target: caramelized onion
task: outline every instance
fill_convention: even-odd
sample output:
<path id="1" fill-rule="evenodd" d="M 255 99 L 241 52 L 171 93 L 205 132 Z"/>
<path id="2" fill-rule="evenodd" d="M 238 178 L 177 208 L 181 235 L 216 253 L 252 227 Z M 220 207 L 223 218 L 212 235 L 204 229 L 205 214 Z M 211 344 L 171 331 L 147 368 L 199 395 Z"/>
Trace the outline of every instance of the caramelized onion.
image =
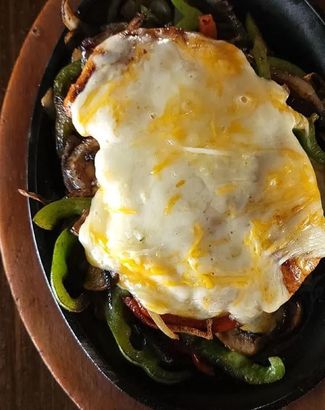
<path id="1" fill-rule="evenodd" d="M 295 75 L 290 74 L 282 71 L 276 70 L 272 70 L 272 78 L 277 82 L 281 84 L 285 84 L 289 87 L 290 91 L 309 104 L 320 114 L 324 114 L 324 105 L 322 101 L 321 101 L 312 85 L 306 80 Z"/>
<path id="2" fill-rule="evenodd" d="M 76 16 L 72 9 L 70 5 L 69 0 L 62 0 L 61 7 L 61 13 L 63 22 L 69 31 L 73 31 L 77 29 L 80 25 L 81 24 L 81 20 Z"/>
<path id="3" fill-rule="evenodd" d="M 167 336 L 172 339 L 176 340 L 180 339 L 179 338 L 165 323 L 161 317 L 161 316 L 155 313 L 148 310 L 148 313 L 151 318 L 156 325 L 158 329 L 159 329 Z"/>
<path id="4" fill-rule="evenodd" d="M 49 203 L 49 201 L 45 199 L 40 195 L 36 194 L 37 193 L 27 191 L 23 189 L 18 189 L 19 194 L 26 197 L 30 199 L 32 199 L 41 203 L 44 205 Z"/>

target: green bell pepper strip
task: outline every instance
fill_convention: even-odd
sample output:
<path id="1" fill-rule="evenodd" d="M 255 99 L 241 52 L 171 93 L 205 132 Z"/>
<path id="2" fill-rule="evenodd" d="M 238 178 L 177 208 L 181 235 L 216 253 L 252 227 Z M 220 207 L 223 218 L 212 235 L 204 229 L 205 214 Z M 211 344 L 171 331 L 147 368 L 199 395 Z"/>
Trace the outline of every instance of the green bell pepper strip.
<path id="1" fill-rule="evenodd" d="M 122 298 L 129 294 L 117 287 L 115 287 L 112 293 L 112 297 L 111 304 L 107 303 L 106 310 L 106 319 L 109 327 L 121 352 L 126 359 L 135 365 L 141 367 L 150 377 L 158 382 L 168 384 L 173 384 L 178 383 L 188 378 L 191 374 L 187 371 L 177 371 L 167 370 L 161 367 L 159 357 L 150 346 L 150 343 L 145 343 L 142 350 L 138 350 L 133 347 L 130 340 L 131 334 L 131 328 L 127 322 L 127 318 L 124 304 Z"/>
<path id="2" fill-rule="evenodd" d="M 271 70 L 277 70 L 301 77 L 301 78 L 305 76 L 306 74 L 301 68 L 294 64 L 286 60 L 275 57 L 270 56 L 269 58 L 268 56 L 268 60 Z"/>
<path id="3" fill-rule="evenodd" d="M 174 6 L 177 11 L 182 15 L 182 17 L 175 25 L 179 28 L 190 31 L 194 31 L 198 29 L 199 20 L 199 16 L 202 15 L 201 11 L 196 8 L 191 6 L 184 0 L 171 0 L 171 2 Z"/>
<path id="4" fill-rule="evenodd" d="M 71 118 L 67 116 L 63 106 L 64 98 L 65 98 L 72 83 L 79 77 L 82 68 L 82 64 L 80 60 L 78 60 L 70 64 L 62 69 L 54 80 L 54 84 L 53 88 L 54 92 L 54 99 L 56 111 L 56 121 L 55 125 L 56 143 L 56 148 L 59 155 L 62 155 L 67 137 L 73 133 L 76 132 L 72 122 Z"/>
<path id="5" fill-rule="evenodd" d="M 58 74 L 55 79 L 53 88 L 55 97 L 60 98 L 63 100 L 66 96 L 69 90 L 70 85 L 73 83 L 80 74 L 81 70 L 81 62 L 82 61 L 78 60 L 64 67 Z"/>
<path id="6" fill-rule="evenodd" d="M 260 365 L 253 362 L 245 356 L 239 353 L 231 351 L 223 346 L 216 340 L 211 341 L 200 338 L 185 335 L 181 338 L 186 344 L 200 355 L 211 363 L 223 369 L 227 373 L 234 377 L 242 380 L 249 384 L 256 385 L 272 383 L 282 379 L 285 373 L 285 367 L 282 361 L 279 357 L 269 357 L 270 366 L 266 367 Z"/>
<path id="7" fill-rule="evenodd" d="M 51 286 L 54 294 L 59 304 L 65 309 L 71 312 L 81 312 L 88 306 L 89 300 L 86 293 L 82 293 L 79 297 L 75 298 L 71 297 L 65 287 L 63 282 L 69 274 L 67 262 L 73 248 L 78 241 L 78 238 L 67 229 L 64 229 L 57 239 L 55 244 L 51 269 Z"/>
<path id="8" fill-rule="evenodd" d="M 299 129 L 297 128 L 293 130 L 300 143 L 309 157 L 315 161 L 320 164 L 325 164 L 325 153 L 318 143 L 316 138 L 315 131 L 315 127 L 314 123 L 318 118 L 318 114 L 312 114 L 308 120 L 309 124 L 309 132 L 304 129 Z"/>
<path id="9" fill-rule="evenodd" d="M 246 27 L 249 38 L 253 46 L 252 51 L 251 49 L 256 65 L 256 70 L 258 75 L 267 79 L 271 78 L 270 68 L 267 55 L 267 47 L 265 43 L 258 27 L 250 14 L 247 14 L 246 19 Z"/>
<path id="10" fill-rule="evenodd" d="M 34 223 L 43 229 L 48 230 L 53 230 L 61 220 L 66 219 L 70 217 L 81 215 L 83 211 L 90 208 L 91 198 L 75 197 L 71 197 L 69 198 L 64 198 L 53 202 L 45 206 L 39 211 L 36 214 L 33 219 Z"/>

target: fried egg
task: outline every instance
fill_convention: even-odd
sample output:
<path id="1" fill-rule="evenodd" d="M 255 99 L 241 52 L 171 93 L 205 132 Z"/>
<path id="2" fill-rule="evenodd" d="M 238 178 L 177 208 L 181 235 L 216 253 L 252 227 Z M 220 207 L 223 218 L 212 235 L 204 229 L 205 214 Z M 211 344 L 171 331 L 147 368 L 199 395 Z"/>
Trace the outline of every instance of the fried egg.
<path id="1" fill-rule="evenodd" d="M 94 163 L 99 189 L 92 201 L 90 213 L 80 230 L 79 237 L 91 265 L 119 273 L 120 286 L 128 290 L 148 310 L 157 314 L 171 314 L 199 319 L 211 318 L 228 313 L 242 324 L 249 324 L 264 314 L 275 311 L 292 296 L 284 283 L 281 265 L 292 258 L 318 258 L 325 255 L 325 227 L 322 207 L 314 171 L 309 159 L 292 132 L 295 127 L 309 127 L 306 119 L 287 105 L 288 92 L 275 82 L 258 77 L 241 50 L 226 42 L 209 39 L 195 33 L 188 33 L 172 28 L 119 33 L 109 38 L 97 47 L 90 58 L 76 87 L 80 91 L 70 106 L 74 126 L 81 135 L 94 137 L 101 146 Z"/>

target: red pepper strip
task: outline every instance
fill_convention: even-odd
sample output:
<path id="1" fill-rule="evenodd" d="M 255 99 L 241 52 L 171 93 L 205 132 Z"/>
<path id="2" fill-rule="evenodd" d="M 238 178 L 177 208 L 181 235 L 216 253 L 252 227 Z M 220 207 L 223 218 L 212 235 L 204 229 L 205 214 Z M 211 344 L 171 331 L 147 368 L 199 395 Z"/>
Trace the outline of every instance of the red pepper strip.
<path id="1" fill-rule="evenodd" d="M 161 316 L 165 323 L 172 331 L 193 334 L 206 338 L 211 338 L 211 334 L 228 331 L 238 326 L 238 322 L 226 316 L 212 319 L 212 329 L 211 329 L 207 320 L 199 320 L 188 318 L 184 318 L 168 314 L 166 314 Z M 153 328 L 158 328 L 150 317 L 146 309 L 137 301 L 132 297 L 125 297 L 124 302 L 137 318 L 141 320 L 146 325 Z"/>
<path id="2" fill-rule="evenodd" d="M 213 319 L 213 323 L 212 330 L 213 328 L 213 333 L 220 333 L 228 331 L 233 329 L 239 326 L 239 323 L 235 320 L 232 319 L 228 316 L 224 316 Z"/>
<path id="3" fill-rule="evenodd" d="M 173 325 L 190 327 L 198 329 L 203 331 L 207 329 L 207 320 L 200 320 L 188 318 L 184 318 L 168 314 L 164 314 L 166 315 L 162 315 L 162 318 L 167 325 Z M 212 324 L 212 332 L 215 333 L 220 332 L 224 332 L 232 329 L 238 326 L 238 322 L 232 319 L 227 316 L 221 316 L 223 317 L 214 318 Z"/>
<path id="4" fill-rule="evenodd" d="M 191 353 L 192 362 L 199 371 L 210 376 L 214 376 L 214 373 L 213 366 L 212 366 L 201 358 L 196 354 L 195 353 Z"/>
<path id="5" fill-rule="evenodd" d="M 166 315 L 162 315 L 162 318 L 166 324 L 171 325 L 183 326 L 192 327 L 201 330 L 206 330 L 207 328 L 207 321 L 205 320 L 199 320 L 188 318 L 179 317 L 174 315 L 168 314 L 164 314 Z"/>
<path id="6" fill-rule="evenodd" d="M 131 310 L 134 315 L 146 325 L 153 328 L 157 328 L 156 324 L 153 321 L 149 316 L 147 312 L 141 305 L 139 305 L 135 299 L 131 297 L 127 296 L 123 300 L 126 306 Z M 143 311 L 145 310 L 145 314 Z"/>
<path id="7" fill-rule="evenodd" d="M 199 320 L 188 318 L 184 318 L 169 314 L 160 315 L 166 324 L 171 325 L 183 326 L 192 327 L 202 331 L 206 330 L 207 326 L 206 320 Z M 125 304 L 130 308 L 135 315 L 145 323 L 147 324 L 150 322 L 155 328 L 156 326 L 147 311 L 137 300 L 132 297 L 126 297 L 124 300 Z"/>
<path id="8" fill-rule="evenodd" d="M 199 330 L 206 331 L 207 327 L 207 320 L 200 320 L 188 318 L 184 318 L 177 316 L 169 314 L 160 315 L 167 325 L 183 326 L 190 328 L 195 328 Z M 232 319 L 228 315 L 220 317 L 213 319 L 212 328 L 212 333 L 223 332 L 233 329 L 239 325 L 238 322 Z M 146 309 L 137 301 L 134 298 L 128 297 L 133 300 L 132 304 L 136 304 L 141 312 L 141 314 L 151 321 L 151 319 Z"/>
<path id="9" fill-rule="evenodd" d="M 205 36 L 207 37 L 216 39 L 217 37 L 217 27 L 213 17 L 211 14 L 206 14 L 208 15 L 203 15 L 199 16 L 199 32 Z"/>
<path id="10" fill-rule="evenodd" d="M 126 305 L 132 311 L 134 315 L 146 325 L 153 328 L 157 329 L 157 326 L 149 316 L 145 308 L 138 303 L 134 298 L 130 297 L 125 297 L 123 300 Z M 190 327 L 182 325 L 176 325 L 166 323 L 170 330 L 176 333 L 184 333 L 212 340 L 213 336 L 212 329 L 212 323 L 208 326 L 208 321 L 206 321 L 206 327 L 204 330 L 200 330 L 194 327 Z M 162 315 L 163 319 L 165 315 Z"/>

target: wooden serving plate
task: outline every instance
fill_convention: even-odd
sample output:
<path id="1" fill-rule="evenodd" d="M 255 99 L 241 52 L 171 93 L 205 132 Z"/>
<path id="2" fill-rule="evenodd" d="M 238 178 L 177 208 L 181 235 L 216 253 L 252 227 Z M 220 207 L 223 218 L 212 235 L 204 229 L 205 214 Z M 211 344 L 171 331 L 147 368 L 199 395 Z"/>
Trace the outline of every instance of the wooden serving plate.
<path id="1" fill-rule="evenodd" d="M 27 188 L 28 136 L 38 88 L 51 55 L 63 30 L 60 14 L 60 0 L 49 0 L 35 22 L 25 41 L 12 74 L 3 106 L 0 122 L 0 162 L 1 166 L 0 183 L 1 198 L 0 217 L 0 243 L 4 266 L 10 287 L 21 317 L 38 351 L 55 378 L 73 401 L 82 409 L 101 410 L 107 409 L 132 410 L 147 408 L 117 389 L 91 359 L 68 325 L 64 316 L 55 302 L 41 264 L 32 229 L 28 201 L 18 193 L 17 188 Z M 287 407 L 291 409 L 325 409 L 325 381 L 303 398 Z"/>

